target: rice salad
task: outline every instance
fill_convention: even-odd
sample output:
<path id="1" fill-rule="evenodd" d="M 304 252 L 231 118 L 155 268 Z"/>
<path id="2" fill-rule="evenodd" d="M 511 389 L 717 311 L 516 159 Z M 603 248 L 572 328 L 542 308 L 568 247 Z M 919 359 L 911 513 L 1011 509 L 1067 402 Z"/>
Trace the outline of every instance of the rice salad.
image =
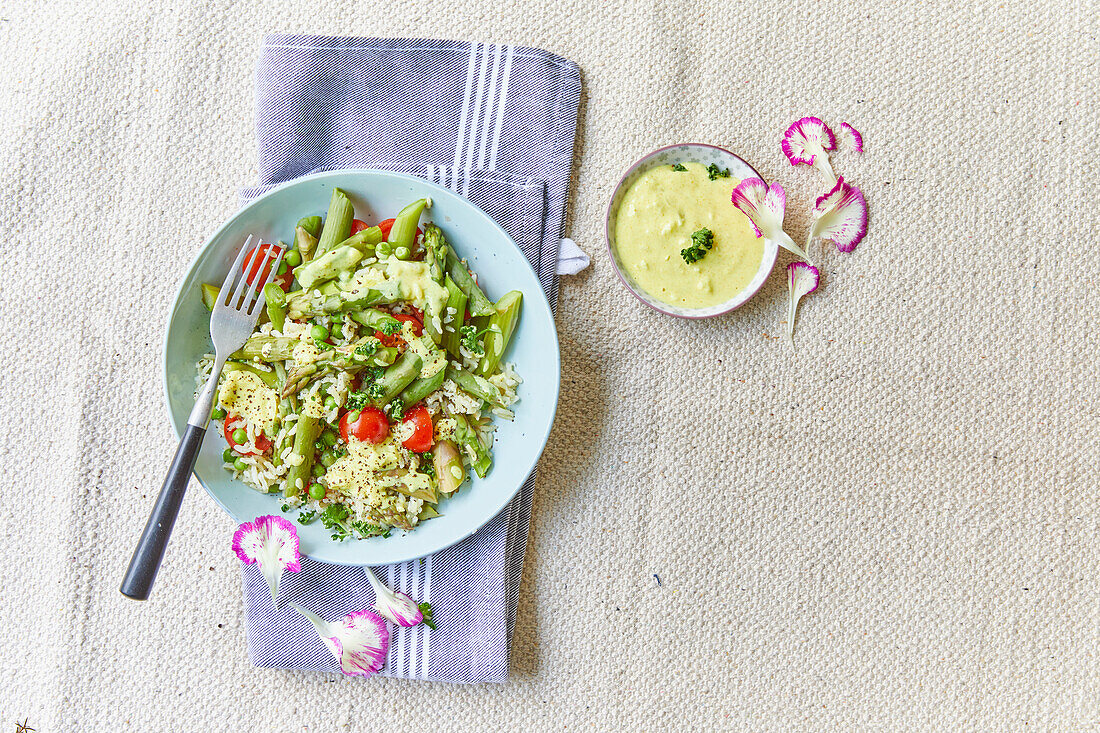
<path id="1" fill-rule="evenodd" d="M 483 479 L 491 468 L 495 419 L 512 419 L 520 378 L 512 364 L 501 361 L 522 309 L 522 293 L 513 290 L 492 303 L 436 224 L 418 225 L 431 200 L 414 200 L 395 217 L 371 227 L 357 218 L 345 192 L 334 188 L 327 215 L 301 218 L 278 271 L 272 275 L 275 247 L 262 243 L 249 252 L 243 264 L 248 282 L 272 280 L 264 288 L 265 310 L 254 333 L 222 370 L 213 416 L 227 444 L 222 456 L 225 469 L 254 490 L 283 496 L 283 512 L 297 510 L 299 523 L 322 522 L 335 540 L 387 537 L 395 529 L 410 531 L 422 522 L 441 515 L 440 502 L 463 486 L 471 473 Z M 214 355 L 208 353 L 198 362 L 196 385 L 204 384 L 212 368 Z M 218 287 L 202 285 L 203 301 L 211 308 L 217 299 Z"/>

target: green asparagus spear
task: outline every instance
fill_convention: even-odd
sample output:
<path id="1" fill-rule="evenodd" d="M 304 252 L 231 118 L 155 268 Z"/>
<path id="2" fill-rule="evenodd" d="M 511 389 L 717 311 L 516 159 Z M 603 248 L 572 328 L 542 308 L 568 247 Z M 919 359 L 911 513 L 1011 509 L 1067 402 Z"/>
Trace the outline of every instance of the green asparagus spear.
<path id="1" fill-rule="evenodd" d="M 485 378 L 474 374 L 464 369 L 448 366 L 446 370 L 446 376 L 453 381 L 459 389 L 474 397 L 495 405 L 502 406 L 499 390 Z"/>
<path id="2" fill-rule="evenodd" d="M 468 300 L 467 307 L 472 316 L 492 315 L 495 311 L 493 304 L 476 283 L 465 265 L 460 261 L 452 250 L 448 248 L 447 257 L 447 272 L 458 286 L 466 295 Z"/>
<path id="3" fill-rule="evenodd" d="M 446 256 L 448 248 L 441 229 L 434 224 L 427 224 L 424 230 L 423 241 L 425 252 L 425 262 L 429 267 L 432 279 L 439 283 L 443 283 L 446 265 Z"/>
<path id="4" fill-rule="evenodd" d="M 395 318 L 391 314 L 375 309 L 367 309 L 359 311 L 354 311 L 350 313 L 351 318 L 357 322 L 373 330 L 381 331 L 388 334 L 395 333 L 401 329 L 401 321 Z"/>
<path id="5" fill-rule="evenodd" d="M 466 470 L 460 454 L 452 441 L 442 440 L 435 444 L 432 451 L 433 465 L 440 491 L 446 494 L 450 494 L 457 490 L 466 478 Z"/>
<path id="6" fill-rule="evenodd" d="M 305 217 L 299 220 L 297 224 L 297 228 L 302 228 L 311 236 L 315 239 L 319 238 L 322 230 L 322 217 L 316 214 L 315 216 Z"/>
<path id="7" fill-rule="evenodd" d="M 213 311 L 215 305 L 221 289 L 215 285 L 205 283 L 201 285 L 201 291 L 203 302 L 206 307 L 209 311 Z"/>
<path id="8" fill-rule="evenodd" d="M 298 250 L 303 262 L 307 262 L 312 258 L 318 242 L 317 238 L 309 232 L 306 228 L 300 226 L 296 228 L 295 239 L 295 248 Z"/>
<path id="9" fill-rule="evenodd" d="M 332 250 L 349 236 L 354 214 L 352 205 L 346 194 L 338 188 L 334 188 L 331 196 L 329 208 L 314 256 L 319 257 Z"/>
<path id="10" fill-rule="evenodd" d="M 294 271 L 294 276 L 304 290 L 315 288 L 318 284 L 336 278 L 343 272 L 350 272 L 364 256 L 360 250 L 353 246 L 339 246 L 334 249 L 318 256 L 308 262 L 298 266 Z"/>
<path id="11" fill-rule="evenodd" d="M 311 381 L 335 370 L 356 371 L 369 364 L 383 365 L 392 361 L 396 355 L 396 349 L 390 351 L 377 348 L 379 342 L 372 336 L 365 336 L 346 346 L 328 349 L 320 353 L 314 360 L 297 365 L 287 376 L 282 393 L 282 397 L 287 397 L 299 391 Z"/>
<path id="12" fill-rule="evenodd" d="M 286 337 L 264 336 L 253 336 L 248 339 L 242 348 L 233 354 L 231 358 L 246 360 L 252 360 L 256 358 L 267 362 L 282 361 L 292 358 L 294 346 L 298 343 L 297 339 Z"/>
<path id="13" fill-rule="evenodd" d="M 396 397 L 412 382 L 418 377 L 422 366 L 422 359 L 411 351 L 406 351 L 396 362 L 387 369 L 377 383 L 382 388 L 379 392 L 379 396 L 371 401 L 377 406 L 387 405 Z"/>
<path id="14" fill-rule="evenodd" d="M 273 282 L 266 285 L 263 290 L 268 315 L 274 329 L 281 332 L 285 324 L 286 306 L 286 295 L 282 288 L 277 284 Z"/>
<path id="15" fill-rule="evenodd" d="M 320 419 L 306 414 L 306 406 L 303 407 L 299 414 L 293 445 L 293 451 L 287 462 L 291 465 L 287 472 L 285 494 L 289 498 L 297 495 L 305 490 L 310 476 L 315 457 L 315 449 L 314 444 L 323 430 Z"/>
<path id="16" fill-rule="evenodd" d="M 522 306 L 522 292 L 513 290 L 507 293 L 499 299 L 496 305 L 496 312 L 490 317 L 488 329 L 484 337 L 484 354 L 477 368 L 477 373 L 484 377 L 492 375 L 498 368 L 500 361 L 517 324 Z"/>
<path id="17" fill-rule="evenodd" d="M 453 415 L 456 423 L 455 438 L 460 444 L 471 446 L 475 455 L 473 465 L 475 472 L 479 477 L 484 478 L 491 464 L 491 456 L 488 450 L 479 437 L 476 430 L 471 426 L 467 416 L 462 414 Z"/>
<path id="18" fill-rule="evenodd" d="M 275 387 L 277 382 L 276 374 L 273 371 L 260 369 L 248 363 L 229 361 L 223 366 L 223 375 L 230 372 L 237 371 L 243 371 L 251 373 L 255 375 L 269 387 Z"/>
<path id="19" fill-rule="evenodd" d="M 416 232 L 420 217 L 426 206 L 428 200 L 423 198 L 415 201 L 408 205 L 399 212 L 389 233 L 388 242 L 393 253 L 400 259 L 410 259 L 416 238 Z"/>
<path id="20" fill-rule="evenodd" d="M 277 440 L 273 450 L 272 461 L 276 467 L 281 466 L 283 461 L 282 456 L 285 451 L 293 442 L 293 436 L 290 436 L 285 433 L 280 434 L 278 428 L 286 419 L 291 414 L 297 410 L 298 402 L 296 395 L 286 399 L 281 399 L 278 404 L 276 436 Z M 282 385 L 279 385 L 280 390 Z"/>
<path id="21" fill-rule="evenodd" d="M 348 246 L 357 248 L 365 256 L 374 255 L 375 246 L 382 241 L 382 233 L 380 228 L 376 226 L 364 229 L 350 236 L 338 244 L 338 247 Z"/>
<path id="22" fill-rule="evenodd" d="M 448 299 L 445 306 L 444 313 L 451 313 L 450 321 L 444 325 L 444 331 L 441 342 L 446 351 L 456 358 L 460 356 L 459 346 L 461 341 L 460 329 L 465 320 L 465 311 L 467 298 L 465 294 L 454 282 L 450 275 L 446 275 L 444 283 L 448 293 Z"/>
<path id="23" fill-rule="evenodd" d="M 406 406 L 412 406 L 424 399 L 430 394 L 441 388 L 445 378 L 445 370 L 440 370 L 435 375 L 428 377 L 419 377 L 407 386 L 398 396 Z"/>

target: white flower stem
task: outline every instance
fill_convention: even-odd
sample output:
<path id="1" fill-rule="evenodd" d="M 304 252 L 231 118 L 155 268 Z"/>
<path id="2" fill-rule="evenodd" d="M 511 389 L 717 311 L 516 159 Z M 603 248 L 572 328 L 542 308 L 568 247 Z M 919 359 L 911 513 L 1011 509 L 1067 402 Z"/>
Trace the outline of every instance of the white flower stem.
<path id="1" fill-rule="evenodd" d="M 363 565 L 363 570 L 377 597 L 381 597 L 388 594 L 390 591 L 378 578 L 371 568 Z"/>
<path id="2" fill-rule="evenodd" d="M 323 636 L 326 634 L 327 623 L 322 618 L 305 608 L 292 603 L 292 607 L 299 613 L 311 621 L 319 633 Z"/>

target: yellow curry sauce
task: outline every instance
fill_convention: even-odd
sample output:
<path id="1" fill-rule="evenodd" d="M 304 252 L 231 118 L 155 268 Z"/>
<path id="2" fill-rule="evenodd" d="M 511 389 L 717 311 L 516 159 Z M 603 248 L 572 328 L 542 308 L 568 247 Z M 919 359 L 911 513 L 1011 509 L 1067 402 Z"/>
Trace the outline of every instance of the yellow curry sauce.
<path id="1" fill-rule="evenodd" d="M 685 171 L 675 171 L 671 165 L 658 166 L 638 178 L 625 193 L 619 207 L 615 233 L 615 244 L 621 264 L 636 284 L 655 299 L 683 308 L 703 308 L 724 303 L 745 289 L 759 269 L 763 257 L 764 240 L 757 238 L 748 219 L 731 204 L 731 193 L 739 181 L 731 177 L 709 178 L 706 167 L 698 163 L 684 163 Z M 688 265 L 680 251 L 692 246 L 692 234 L 704 228 L 713 232 L 713 246 L 700 261 Z"/>

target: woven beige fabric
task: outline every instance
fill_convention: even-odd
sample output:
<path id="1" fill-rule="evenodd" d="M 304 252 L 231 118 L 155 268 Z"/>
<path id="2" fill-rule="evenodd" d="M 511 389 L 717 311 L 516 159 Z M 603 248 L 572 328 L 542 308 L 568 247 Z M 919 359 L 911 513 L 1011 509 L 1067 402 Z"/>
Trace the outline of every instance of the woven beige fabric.
<path id="1" fill-rule="evenodd" d="M 781 2 L 397 2 L 343 3 L 86 1 L 12 2 L 0 6 L 0 209 L 6 282 L 0 293 L 3 502 L 0 525 L 8 557 L 0 603 L 0 727 L 25 719 L 40 731 L 381 730 L 537 729 L 672 730 L 910 729 L 1073 730 L 1100 724 L 1098 487 L 1100 310 L 1095 273 L 1100 232 L 1097 155 L 1098 5 L 1088 0 L 857 3 Z M 159 362 L 163 325 L 178 276 L 209 233 L 236 209 L 236 187 L 253 182 L 252 75 L 260 37 L 268 30 L 469 38 L 541 46 L 579 62 L 586 81 L 569 234 L 594 257 L 591 270 L 562 284 L 559 323 L 563 362 L 563 395 L 538 482 L 509 685 L 463 687 L 253 669 L 246 656 L 237 564 L 228 547 L 233 524 L 195 484 L 188 497 L 152 601 L 128 602 L 116 590 L 175 443 L 163 413 Z M 730 147 L 789 190 L 788 231 L 800 241 L 822 182 L 781 158 L 779 135 L 804 113 L 852 123 L 865 134 L 866 155 L 834 158 L 836 169 L 865 190 L 871 209 L 871 233 L 852 255 L 827 254 L 822 289 L 803 301 L 795 351 L 784 340 L 785 286 L 779 270 L 746 309 L 709 322 L 681 322 L 644 309 L 619 285 L 603 249 L 603 209 L 622 168 L 661 144 L 699 140 Z"/>

